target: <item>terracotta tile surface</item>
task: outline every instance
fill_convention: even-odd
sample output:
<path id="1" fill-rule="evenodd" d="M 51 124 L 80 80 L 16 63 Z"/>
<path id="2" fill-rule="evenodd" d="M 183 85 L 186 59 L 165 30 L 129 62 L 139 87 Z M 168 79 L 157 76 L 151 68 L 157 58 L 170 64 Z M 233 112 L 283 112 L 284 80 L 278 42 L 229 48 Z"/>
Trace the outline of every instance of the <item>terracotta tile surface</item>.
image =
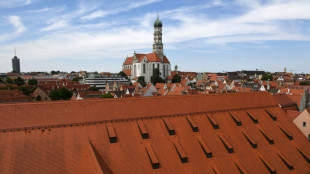
<path id="1" fill-rule="evenodd" d="M 307 139 L 287 117 L 287 116 L 274 100 L 272 95 L 266 92 L 243 93 L 153 97 L 57 102 L 6 104 L 0 105 L 0 174 L 15 173 L 47 174 L 78 173 L 138 173 L 214 173 L 214 171 L 225 173 L 269 173 L 267 165 L 278 173 L 306 173 L 310 171 L 310 166 L 308 162 L 303 156 L 310 156 L 310 145 Z M 113 127 L 114 135 L 117 139 L 116 143 L 110 143 L 108 127 Z M 218 130 L 214 129 L 207 115 L 213 118 L 219 126 Z M 143 132 L 147 131 L 148 135 L 146 139 L 142 139 L 140 127 L 143 123 Z M 260 130 L 264 131 L 275 143 L 270 144 Z M 246 110 L 257 119 L 257 123 L 253 123 Z M 291 141 L 283 131 L 288 131 L 292 137 Z M 168 127 L 174 130 L 176 134 L 169 134 Z M 226 146 L 234 149 L 230 154 L 227 150 Z M 278 119 L 273 120 L 266 111 Z M 249 140 L 258 146 L 254 149 Z M 212 152 L 212 156 L 207 156 L 206 152 Z M 182 163 L 182 158 L 187 158 L 187 161 Z M 154 163 L 159 165 L 157 170 Z M 169 125 L 165 124 L 169 119 Z"/>

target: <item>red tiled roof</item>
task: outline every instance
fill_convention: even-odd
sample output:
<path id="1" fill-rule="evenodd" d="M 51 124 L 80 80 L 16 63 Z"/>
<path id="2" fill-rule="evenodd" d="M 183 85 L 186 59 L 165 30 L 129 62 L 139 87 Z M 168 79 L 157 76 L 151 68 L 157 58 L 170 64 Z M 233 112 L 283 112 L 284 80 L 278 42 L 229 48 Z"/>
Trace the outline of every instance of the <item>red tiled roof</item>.
<path id="1" fill-rule="evenodd" d="M 127 57 L 124 63 L 124 65 L 131 65 L 133 62 L 133 57 Z"/>
<path id="2" fill-rule="evenodd" d="M 141 62 L 145 56 L 147 58 L 148 62 L 161 62 L 161 61 L 158 55 L 156 55 L 158 54 L 154 52 L 152 53 L 144 54 L 136 53 L 136 56 L 138 60 L 138 62 Z M 133 57 L 127 57 L 124 63 L 124 65 L 129 65 L 133 63 Z M 164 55 L 163 62 L 164 63 L 170 63 L 167 57 L 165 56 Z"/>
<path id="3" fill-rule="evenodd" d="M 287 114 L 288 118 L 292 121 L 300 114 L 300 112 L 295 110 L 287 110 Z"/>
<path id="4" fill-rule="evenodd" d="M 123 71 L 127 76 L 131 76 L 131 69 L 123 69 Z"/>
<path id="5" fill-rule="evenodd" d="M 274 95 L 274 97 L 277 103 L 282 107 L 294 105 L 296 105 L 296 101 L 295 103 L 294 101 L 290 99 L 290 97 L 286 94 L 285 94 L 278 93 Z"/>
<path id="6" fill-rule="evenodd" d="M 309 158 L 310 150 L 310 145 L 307 139 L 294 124 L 277 105 L 270 94 L 266 92 L 218 94 L 159 97 L 150 97 L 60 102 L 52 102 L 17 104 L 6 104 L 0 105 L 0 148 L 1 152 L 0 173 L 44 173 L 48 174 L 59 173 L 167 173 L 211 173 L 215 171 L 225 173 L 268 173 L 270 169 L 277 173 L 307 173 L 310 169 L 309 162 L 304 158 Z"/>

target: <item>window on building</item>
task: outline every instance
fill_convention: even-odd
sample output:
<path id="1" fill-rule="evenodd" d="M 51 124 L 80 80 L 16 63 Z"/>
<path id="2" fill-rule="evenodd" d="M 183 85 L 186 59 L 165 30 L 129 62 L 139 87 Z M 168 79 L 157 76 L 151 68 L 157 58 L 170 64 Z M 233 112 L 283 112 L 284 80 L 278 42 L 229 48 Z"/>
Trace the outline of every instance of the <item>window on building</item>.
<path id="1" fill-rule="evenodd" d="M 147 72 L 146 71 L 146 66 L 147 65 L 143 64 L 143 73 Z"/>
<path id="2" fill-rule="evenodd" d="M 303 127 L 306 127 L 306 122 L 303 122 Z"/>
<path id="3" fill-rule="evenodd" d="M 165 65 L 163 65 L 163 72 L 164 78 L 166 76 Z"/>

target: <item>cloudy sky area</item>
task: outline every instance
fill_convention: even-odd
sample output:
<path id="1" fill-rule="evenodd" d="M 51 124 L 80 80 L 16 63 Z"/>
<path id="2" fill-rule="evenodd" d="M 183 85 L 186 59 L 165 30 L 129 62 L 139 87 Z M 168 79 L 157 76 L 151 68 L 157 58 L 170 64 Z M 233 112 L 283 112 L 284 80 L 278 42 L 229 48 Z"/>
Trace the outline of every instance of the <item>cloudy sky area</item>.
<path id="1" fill-rule="evenodd" d="M 250 70 L 283 71 L 284 67 L 289 71 L 298 73 L 305 72 L 310 73 L 310 0 L 180 0 L 176 1 L 166 0 L 120 0 L 116 1 L 104 0 L 99 1 L 94 0 L 0 0 L 0 72 L 7 72 L 12 71 L 11 59 L 14 55 L 14 46 L 17 50 L 17 55 L 21 60 L 21 71 L 49 71 L 53 70 L 72 71 L 82 70 L 104 72 L 120 72 L 122 64 L 127 55 L 132 56 L 133 52 L 144 53 L 152 52 L 153 36 L 153 23 L 158 13 L 163 23 L 163 33 L 164 51 L 173 66 L 177 64 L 181 71 L 212 72 L 232 71 L 245 69 Z"/>

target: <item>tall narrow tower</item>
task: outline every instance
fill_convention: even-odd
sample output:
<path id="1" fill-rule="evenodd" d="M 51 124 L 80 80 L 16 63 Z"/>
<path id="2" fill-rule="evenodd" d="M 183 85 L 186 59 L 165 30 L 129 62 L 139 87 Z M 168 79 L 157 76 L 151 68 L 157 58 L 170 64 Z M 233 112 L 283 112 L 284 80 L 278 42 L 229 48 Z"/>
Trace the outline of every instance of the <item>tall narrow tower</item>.
<path id="1" fill-rule="evenodd" d="M 14 48 L 15 55 L 13 59 L 12 60 L 12 65 L 14 74 L 15 73 L 20 73 L 20 62 L 17 56 L 16 55 L 16 48 Z"/>
<path id="2" fill-rule="evenodd" d="M 157 18 L 155 22 L 154 23 L 154 39 L 153 48 L 153 52 L 156 52 L 159 57 L 161 60 L 162 62 L 163 60 L 164 55 L 163 52 L 162 33 L 162 21 L 160 21 L 158 15 Z"/>

